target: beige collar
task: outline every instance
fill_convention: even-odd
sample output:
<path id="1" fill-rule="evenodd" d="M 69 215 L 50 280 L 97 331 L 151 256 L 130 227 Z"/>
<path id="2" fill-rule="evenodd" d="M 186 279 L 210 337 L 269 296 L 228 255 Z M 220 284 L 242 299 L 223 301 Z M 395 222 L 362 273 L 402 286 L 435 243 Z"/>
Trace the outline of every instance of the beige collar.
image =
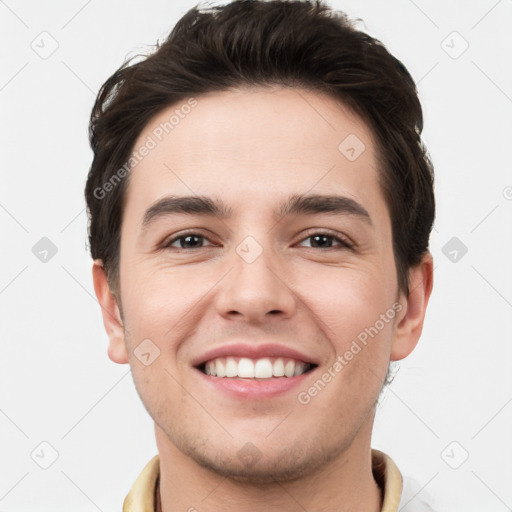
<path id="1" fill-rule="evenodd" d="M 155 455 L 146 465 L 139 475 L 125 499 L 123 505 L 123 512 L 161 512 L 158 506 L 160 497 L 159 488 L 160 467 L 159 460 L 159 455 Z M 402 492 L 402 476 L 398 468 L 392 459 L 384 453 L 376 449 L 372 449 L 372 469 L 374 477 L 383 492 L 383 502 L 381 512 L 397 512 Z"/>

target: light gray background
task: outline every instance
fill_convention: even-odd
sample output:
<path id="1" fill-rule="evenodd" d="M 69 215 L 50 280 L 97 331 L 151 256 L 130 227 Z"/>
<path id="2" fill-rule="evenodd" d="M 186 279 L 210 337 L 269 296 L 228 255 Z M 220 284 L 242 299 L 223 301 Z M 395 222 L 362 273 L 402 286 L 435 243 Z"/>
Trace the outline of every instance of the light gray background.
<path id="1" fill-rule="evenodd" d="M 156 450 L 152 423 L 135 391 L 128 365 L 115 365 L 107 358 L 107 339 L 93 291 L 87 246 L 83 189 L 91 155 L 87 138 L 88 117 L 98 88 L 127 56 L 148 51 L 195 2 L 188 1 L 26 1 L 0 0 L 0 142 L 0 230 L 2 237 L 0 280 L 0 512 L 34 511 L 65 511 L 86 512 L 118 510 L 130 486 Z M 512 177 L 510 160 L 512 103 L 512 1 L 351 0 L 329 3 L 363 20 L 359 26 L 380 39 L 408 67 L 418 84 L 425 115 L 424 136 L 436 168 L 437 217 L 430 245 L 435 259 L 435 285 L 422 338 L 415 352 L 403 363 L 377 414 L 373 445 L 393 456 L 402 472 L 415 478 L 440 511 L 499 512 L 512 509 L 511 422 L 512 418 L 511 335 Z M 31 250 L 42 236 L 50 239 L 59 251 L 43 263 Z M 54 449 L 59 456 L 47 470 L 40 467 L 51 462 Z M 194 506 L 201 512 L 208 506 L 199 500 Z M 454 236 L 459 247 L 445 246 Z M 461 242 L 468 248 L 464 256 L 460 249 Z"/>

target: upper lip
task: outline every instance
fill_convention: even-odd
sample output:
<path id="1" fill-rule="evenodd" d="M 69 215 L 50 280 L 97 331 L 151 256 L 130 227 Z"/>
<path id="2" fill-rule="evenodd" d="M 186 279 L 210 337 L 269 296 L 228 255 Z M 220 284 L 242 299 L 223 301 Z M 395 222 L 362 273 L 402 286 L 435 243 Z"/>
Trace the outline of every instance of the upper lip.
<path id="1" fill-rule="evenodd" d="M 230 356 L 237 357 L 246 357 L 252 359 L 258 359 L 266 357 L 280 357 L 287 358 L 318 365 L 318 359 L 312 356 L 303 353 L 293 348 L 276 344 L 240 344 L 235 344 L 225 345 L 213 348 L 193 359 L 192 366 L 199 366 L 213 359 Z"/>

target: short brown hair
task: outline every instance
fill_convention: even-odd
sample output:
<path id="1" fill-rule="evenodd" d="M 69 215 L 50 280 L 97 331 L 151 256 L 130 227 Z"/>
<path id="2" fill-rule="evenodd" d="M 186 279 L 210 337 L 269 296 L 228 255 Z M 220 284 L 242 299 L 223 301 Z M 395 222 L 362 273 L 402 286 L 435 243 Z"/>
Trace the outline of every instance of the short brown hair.
<path id="1" fill-rule="evenodd" d="M 393 244 L 399 289 L 408 293 L 408 268 L 418 264 L 427 250 L 435 212 L 432 163 L 420 135 L 423 128 L 423 116 L 414 81 L 404 65 L 388 51 L 380 41 L 357 29 L 344 13 L 332 10 L 320 0 L 237 0 L 228 4 L 207 9 L 193 8 L 181 18 L 165 41 L 151 55 L 136 63 L 125 62 L 102 86 L 92 111 L 89 130 L 94 157 L 88 176 L 85 193 L 89 216 L 89 240 L 92 257 L 102 260 L 111 284 L 117 287 L 121 225 L 127 180 L 122 179 L 105 194 L 104 185 L 119 177 L 139 135 L 151 118 L 160 111 L 193 96 L 240 87 L 278 85 L 301 88 L 324 93 L 350 107 L 366 122 L 374 134 L 381 163 L 380 183 L 391 217 Z"/>

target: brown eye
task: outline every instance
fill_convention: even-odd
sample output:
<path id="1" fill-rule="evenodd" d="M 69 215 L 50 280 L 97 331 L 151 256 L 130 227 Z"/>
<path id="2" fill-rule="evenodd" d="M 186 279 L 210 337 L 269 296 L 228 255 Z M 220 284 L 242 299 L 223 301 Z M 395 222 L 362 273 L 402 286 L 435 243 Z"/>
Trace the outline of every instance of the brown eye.
<path id="1" fill-rule="evenodd" d="M 318 248 L 329 249 L 338 247 L 345 248 L 351 248 L 352 246 L 349 242 L 342 238 L 338 236 L 328 233 L 323 233 L 319 232 L 308 236 L 302 241 L 310 240 L 310 248 Z"/>
<path id="2" fill-rule="evenodd" d="M 164 243 L 164 248 L 190 249 L 194 249 L 204 247 L 204 242 L 208 239 L 203 236 L 198 234 L 192 233 L 175 237 Z"/>

